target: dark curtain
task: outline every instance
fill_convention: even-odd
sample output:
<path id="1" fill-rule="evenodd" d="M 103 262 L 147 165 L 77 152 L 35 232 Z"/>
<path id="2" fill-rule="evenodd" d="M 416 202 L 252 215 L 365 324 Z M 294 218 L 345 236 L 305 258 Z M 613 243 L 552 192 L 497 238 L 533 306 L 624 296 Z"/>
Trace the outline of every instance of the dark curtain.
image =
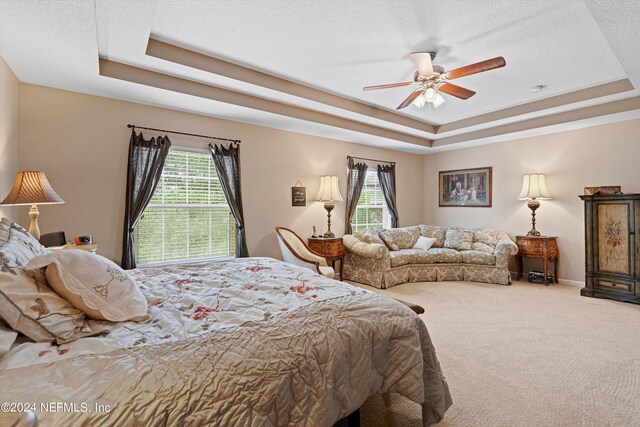
<path id="1" fill-rule="evenodd" d="M 391 216 L 391 228 L 398 228 L 398 212 L 396 202 L 396 186 L 395 167 L 394 163 L 389 165 L 378 165 L 377 173 L 380 185 L 388 208 Z"/>
<path id="2" fill-rule="evenodd" d="M 231 144 L 227 149 L 222 146 L 209 144 L 218 176 L 220 180 L 222 188 L 231 211 L 236 223 L 236 257 L 247 257 L 249 256 L 247 247 L 242 203 L 240 179 L 239 145 Z"/>
<path id="3" fill-rule="evenodd" d="M 352 234 L 353 230 L 351 224 L 364 184 L 368 166 L 364 163 L 355 163 L 353 159 L 349 157 L 348 162 L 348 187 L 346 213 L 346 226 L 347 234 Z"/>
<path id="4" fill-rule="evenodd" d="M 127 180 L 122 259 L 121 264 L 123 269 L 131 269 L 136 267 L 134 236 L 134 228 L 152 197 L 159 182 L 168 152 L 171 146 L 170 140 L 166 136 L 145 140 L 141 132 L 138 136 L 133 128 L 130 140 Z"/>

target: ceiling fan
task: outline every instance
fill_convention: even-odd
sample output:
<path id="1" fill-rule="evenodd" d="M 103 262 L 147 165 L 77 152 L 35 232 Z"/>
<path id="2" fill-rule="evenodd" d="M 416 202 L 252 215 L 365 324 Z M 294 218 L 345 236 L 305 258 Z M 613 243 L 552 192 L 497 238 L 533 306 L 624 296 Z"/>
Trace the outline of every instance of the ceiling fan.
<path id="1" fill-rule="evenodd" d="M 443 68 L 432 64 L 432 60 L 436 57 L 436 52 L 414 52 L 409 56 L 417 69 L 414 75 L 414 81 L 363 87 L 364 91 L 392 88 L 413 85 L 421 86 L 410 94 L 396 109 L 402 109 L 412 103 L 421 109 L 427 103 L 433 104 L 436 109 L 445 102 L 445 98 L 438 92 L 441 92 L 465 100 L 473 96 L 476 92 L 447 82 L 450 80 L 498 68 L 504 67 L 506 63 L 504 57 L 497 57 L 445 72 Z"/>

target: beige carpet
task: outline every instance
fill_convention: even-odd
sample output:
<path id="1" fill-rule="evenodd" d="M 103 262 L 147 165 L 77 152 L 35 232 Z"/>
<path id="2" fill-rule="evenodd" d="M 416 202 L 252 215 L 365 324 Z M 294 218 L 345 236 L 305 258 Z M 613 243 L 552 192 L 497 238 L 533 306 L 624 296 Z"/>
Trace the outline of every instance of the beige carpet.
<path id="1" fill-rule="evenodd" d="M 454 403 L 439 426 L 640 426 L 640 305 L 582 297 L 577 286 L 555 284 L 548 287 L 522 282 L 507 286 L 459 282 L 405 284 L 379 292 L 420 304 L 427 310 L 422 316 L 426 323 L 436 347 L 440 362 L 450 387 Z M 361 412 L 362 426 L 421 426 L 419 406 L 398 395 L 374 396 L 363 405 Z"/>

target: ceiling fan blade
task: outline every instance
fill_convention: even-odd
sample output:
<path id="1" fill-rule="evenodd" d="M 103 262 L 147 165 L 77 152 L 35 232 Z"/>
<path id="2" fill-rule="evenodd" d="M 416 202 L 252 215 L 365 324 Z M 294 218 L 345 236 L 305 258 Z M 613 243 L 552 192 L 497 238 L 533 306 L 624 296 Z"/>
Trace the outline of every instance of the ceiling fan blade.
<path id="1" fill-rule="evenodd" d="M 428 52 L 415 52 L 410 54 L 410 58 L 417 68 L 420 75 L 431 75 L 434 73 L 432 63 L 431 54 Z"/>
<path id="2" fill-rule="evenodd" d="M 363 88 L 363 91 L 367 91 L 374 90 L 392 88 L 406 86 L 413 84 L 415 84 L 416 83 L 412 81 L 410 82 L 402 82 L 398 83 L 388 84 L 369 86 Z"/>
<path id="3" fill-rule="evenodd" d="M 439 86 L 438 91 L 443 92 L 452 96 L 465 100 L 476 94 L 476 92 L 470 90 L 450 83 L 446 83 Z"/>
<path id="4" fill-rule="evenodd" d="M 408 106 L 409 105 L 422 93 L 423 89 L 419 88 L 413 92 L 396 108 L 397 110 L 402 109 Z"/>
<path id="5" fill-rule="evenodd" d="M 472 64 L 449 71 L 444 74 L 445 78 L 450 80 L 498 68 L 504 67 L 507 63 L 503 57 L 497 57 L 491 59 Z"/>

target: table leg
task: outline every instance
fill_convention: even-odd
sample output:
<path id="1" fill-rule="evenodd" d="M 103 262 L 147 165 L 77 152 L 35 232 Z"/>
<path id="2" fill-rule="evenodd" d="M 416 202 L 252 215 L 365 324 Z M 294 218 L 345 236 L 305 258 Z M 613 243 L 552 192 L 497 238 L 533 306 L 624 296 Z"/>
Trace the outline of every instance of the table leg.
<path id="1" fill-rule="evenodd" d="M 556 257 L 554 261 L 554 279 L 555 283 L 559 283 L 558 280 L 558 258 L 560 257 Z"/>
<path id="2" fill-rule="evenodd" d="M 522 258 L 524 258 L 520 255 L 516 255 L 516 259 L 517 275 L 517 280 L 518 280 L 522 277 L 523 271 L 523 262 Z"/>
<path id="3" fill-rule="evenodd" d="M 340 281 L 343 281 L 343 270 L 344 268 L 345 258 L 344 256 L 340 258 Z"/>
<path id="4" fill-rule="evenodd" d="M 544 285 L 547 286 L 548 286 L 547 274 L 548 274 L 548 257 L 545 257 L 543 260 L 543 267 L 544 281 Z"/>

